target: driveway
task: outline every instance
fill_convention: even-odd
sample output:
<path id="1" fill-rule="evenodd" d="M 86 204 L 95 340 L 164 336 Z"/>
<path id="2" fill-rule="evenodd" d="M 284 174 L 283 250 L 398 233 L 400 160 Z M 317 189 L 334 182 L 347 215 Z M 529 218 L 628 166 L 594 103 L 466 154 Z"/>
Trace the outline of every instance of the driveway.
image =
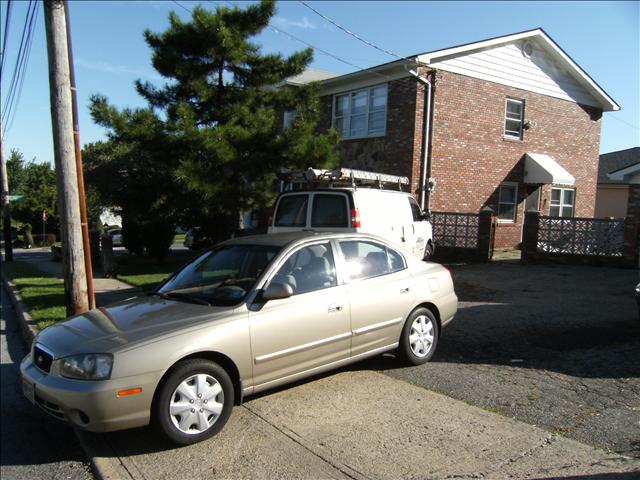
<path id="1" fill-rule="evenodd" d="M 517 263 L 496 262 L 491 264 L 451 266 L 461 308 L 454 322 L 447 327 L 434 359 L 427 365 L 415 368 L 398 368 L 390 356 L 379 357 L 358 365 L 359 369 L 376 368 L 389 375 L 586 443 L 640 458 L 640 321 L 632 293 L 638 278 L 638 270 L 569 266 L 523 266 Z"/>

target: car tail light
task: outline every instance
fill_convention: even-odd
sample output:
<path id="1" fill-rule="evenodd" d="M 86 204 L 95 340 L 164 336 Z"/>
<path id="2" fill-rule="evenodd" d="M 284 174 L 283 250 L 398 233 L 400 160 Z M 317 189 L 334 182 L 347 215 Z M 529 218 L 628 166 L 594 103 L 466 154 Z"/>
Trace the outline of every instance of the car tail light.
<path id="1" fill-rule="evenodd" d="M 361 224 L 359 210 L 355 208 L 351 209 L 351 226 L 355 228 L 360 228 Z"/>

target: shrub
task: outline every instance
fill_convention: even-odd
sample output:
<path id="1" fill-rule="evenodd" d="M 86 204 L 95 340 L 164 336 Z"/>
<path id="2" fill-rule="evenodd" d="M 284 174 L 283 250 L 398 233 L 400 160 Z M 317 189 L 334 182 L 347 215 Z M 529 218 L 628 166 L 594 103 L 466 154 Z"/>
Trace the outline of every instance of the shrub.
<path id="1" fill-rule="evenodd" d="M 149 220 L 144 223 L 142 228 L 143 242 L 148 254 L 154 257 L 160 262 L 168 255 L 175 233 L 175 224 L 168 220 L 161 218 Z"/>
<path id="2" fill-rule="evenodd" d="M 144 253 L 143 230 L 141 223 L 138 219 L 125 215 L 123 217 L 122 226 L 123 246 L 130 252 L 140 256 Z"/>

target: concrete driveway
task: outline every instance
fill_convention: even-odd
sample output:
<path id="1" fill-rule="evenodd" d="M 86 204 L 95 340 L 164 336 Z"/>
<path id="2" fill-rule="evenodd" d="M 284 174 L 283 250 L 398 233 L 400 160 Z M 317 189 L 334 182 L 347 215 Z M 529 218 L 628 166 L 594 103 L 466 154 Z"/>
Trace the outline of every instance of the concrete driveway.
<path id="1" fill-rule="evenodd" d="M 632 292 L 639 279 L 637 270 L 573 266 L 523 266 L 516 262 L 496 262 L 491 264 L 451 266 L 461 308 L 455 321 L 448 327 L 432 363 L 419 368 L 399 369 L 389 357 L 380 357 L 359 366 L 381 370 L 390 375 L 484 408 L 601 448 L 640 457 L 640 321 Z"/>

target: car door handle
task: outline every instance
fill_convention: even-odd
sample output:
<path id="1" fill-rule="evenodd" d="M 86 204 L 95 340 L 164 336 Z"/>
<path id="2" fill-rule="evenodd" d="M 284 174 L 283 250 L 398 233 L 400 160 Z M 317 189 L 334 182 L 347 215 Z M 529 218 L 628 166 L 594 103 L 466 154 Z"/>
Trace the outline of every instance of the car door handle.
<path id="1" fill-rule="evenodd" d="M 328 310 L 329 313 L 335 312 L 339 312 L 343 310 L 344 305 L 340 304 L 331 304 L 333 305 L 329 305 Z"/>
<path id="2" fill-rule="evenodd" d="M 408 293 L 410 290 L 409 286 L 404 288 L 400 289 L 400 293 L 402 294 L 404 293 Z"/>

